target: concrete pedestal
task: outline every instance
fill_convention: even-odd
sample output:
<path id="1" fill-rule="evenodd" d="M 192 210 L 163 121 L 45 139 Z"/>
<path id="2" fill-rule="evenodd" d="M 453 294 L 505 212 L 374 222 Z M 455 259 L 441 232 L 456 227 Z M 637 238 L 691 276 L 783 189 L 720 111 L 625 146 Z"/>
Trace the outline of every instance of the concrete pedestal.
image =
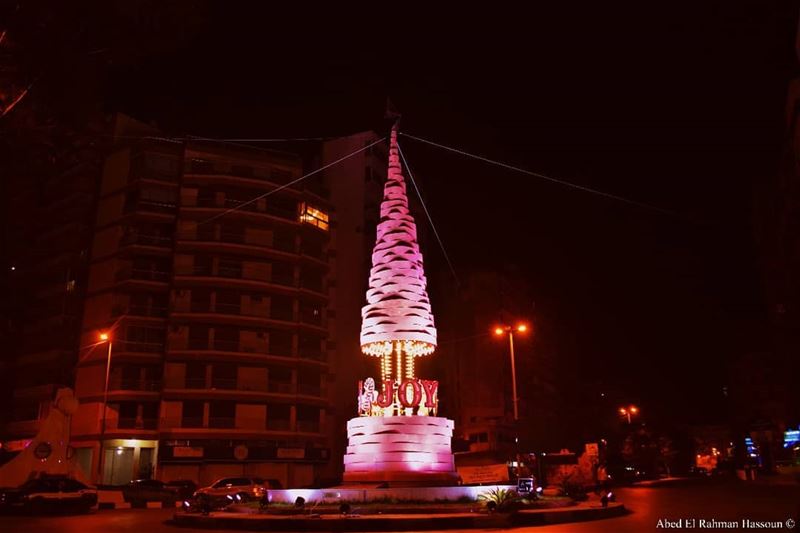
<path id="1" fill-rule="evenodd" d="M 348 445 L 344 460 L 344 482 L 374 483 L 389 482 L 426 485 L 435 484 L 453 485 L 458 478 L 451 449 L 454 421 L 445 418 L 424 416 L 392 416 L 388 417 L 360 417 L 351 419 L 347 425 Z"/>

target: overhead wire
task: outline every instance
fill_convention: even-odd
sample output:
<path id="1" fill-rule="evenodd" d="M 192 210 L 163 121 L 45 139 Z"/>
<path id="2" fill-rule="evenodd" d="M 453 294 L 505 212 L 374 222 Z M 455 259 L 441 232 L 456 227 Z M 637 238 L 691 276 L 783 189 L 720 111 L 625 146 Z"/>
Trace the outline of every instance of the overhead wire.
<path id="1" fill-rule="evenodd" d="M 564 180 L 559 179 L 540 173 L 532 171 L 516 166 L 475 154 L 426 139 L 407 133 L 400 131 L 399 134 L 412 139 L 455 153 L 518 172 L 575 189 L 633 205 L 642 208 L 681 218 L 690 218 L 685 214 L 681 213 L 636 200 L 610 193 Z"/>
<path id="2" fill-rule="evenodd" d="M 441 238 L 434 223 L 431 215 L 424 200 L 413 176 L 413 173 L 408 163 L 403 151 L 398 141 L 397 145 L 399 153 L 401 157 L 404 166 L 405 166 L 415 190 L 435 236 L 438 242 L 443 254 L 456 282 L 457 287 L 459 284 L 459 279 Z"/>
<path id="3" fill-rule="evenodd" d="M 209 223 L 230 213 L 238 210 L 259 200 L 281 191 L 345 160 L 353 156 L 370 148 L 375 145 L 384 141 L 387 137 L 383 137 L 367 145 L 325 165 L 274 189 L 266 192 L 247 201 L 226 210 L 198 223 L 198 225 Z"/>

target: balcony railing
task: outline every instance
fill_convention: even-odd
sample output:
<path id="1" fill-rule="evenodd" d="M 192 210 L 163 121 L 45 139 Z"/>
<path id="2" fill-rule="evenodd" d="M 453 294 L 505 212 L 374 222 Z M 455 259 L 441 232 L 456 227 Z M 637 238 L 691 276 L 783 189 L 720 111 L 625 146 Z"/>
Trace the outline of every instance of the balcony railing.
<path id="1" fill-rule="evenodd" d="M 120 240 L 120 246 L 131 245 L 141 245 L 163 247 L 171 247 L 172 243 L 172 237 L 162 236 L 163 235 L 140 233 L 132 233 L 122 237 Z"/>
<path id="2" fill-rule="evenodd" d="M 133 279 L 134 280 L 140 280 L 162 282 L 168 282 L 170 278 L 171 274 L 168 272 L 153 270 L 128 268 L 124 268 L 117 271 L 115 275 L 115 280 L 119 282 Z"/>
<path id="3" fill-rule="evenodd" d="M 293 394 L 295 390 L 294 384 L 287 382 L 268 382 L 267 390 L 272 393 L 289 394 Z"/>
<path id="4" fill-rule="evenodd" d="M 235 352 L 240 351 L 241 342 L 237 341 L 220 339 L 215 339 L 213 342 L 213 348 L 206 348 L 221 351 L 228 351 Z"/>
<path id="5" fill-rule="evenodd" d="M 214 314 L 231 315 L 285 321 L 294 321 L 294 314 L 290 311 L 275 309 L 269 311 L 264 307 L 260 307 L 255 306 L 248 309 L 243 309 L 241 305 L 234 304 L 216 303 L 213 307 L 206 302 L 192 302 L 189 307 L 191 313 Z M 318 324 L 322 322 L 304 321 L 313 324 Z"/>
<path id="6" fill-rule="evenodd" d="M 303 323 L 319 326 L 323 325 L 322 324 L 322 315 L 319 310 L 311 309 L 301 309 L 300 314 L 300 321 Z"/>
<path id="7" fill-rule="evenodd" d="M 143 419 L 139 418 L 120 418 L 115 420 L 107 420 L 106 425 L 107 429 L 134 429 L 155 430 L 158 426 L 158 418 L 147 418 Z"/>
<path id="8" fill-rule="evenodd" d="M 178 420 L 172 420 L 173 424 L 169 424 L 168 428 L 169 427 L 188 428 L 204 428 L 203 417 L 183 417 Z"/>
<path id="9" fill-rule="evenodd" d="M 157 380 L 135 379 L 117 378 L 119 379 L 113 379 L 109 381 L 109 390 L 123 391 L 125 390 L 132 391 L 157 391 L 161 389 L 161 381 Z"/>
<path id="10" fill-rule="evenodd" d="M 128 352 L 151 353 L 159 353 L 164 351 L 164 343 L 129 341 L 122 341 L 113 344 L 113 352 Z"/>
<path id="11" fill-rule="evenodd" d="M 320 385 L 308 384 L 298 383 L 297 388 L 299 394 L 318 397 L 322 396 L 322 389 Z"/>
<path id="12" fill-rule="evenodd" d="M 290 347 L 275 345 L 270 349 L 265 342 L 255 343 L 218 339 L 211 342 L 206 339 L 189 339 L 186 347 L 175 346 L 171 349 L 180 350 L 208 351 L 210 350 L 261 354 L 288 357 L 292 356 Z"/>
<path id="13" fill-rule="evenodd" d="M 320 433 L 320 421 L 301 420 L 297 420 L 297 431 L 307 433 Z"/>
<path id="14" fill-rule="evenodd" d="M 168 312 L 167 308 L 163 307 L 135 305 L 131 305 L 125 306 L 120 304 L 114 306 L 111 313 L 112 317 L 116 317 L 124 315 L 147 317 L 152 317 L 163 318 L 167 316 Z"/>
<path id="15" fill-rule="evenodd" d="M 323 360 L 325 357 L 325 353 L 320 348 L 316 347 L 302 347 L 302 346 L 298 348 L 298 356 L 302 358 L 318 360 Z"/>
<path id="16" fill-rule="evenodd" d="M 206 389 L 206 377 L 201 378 L 197 378 L 187 377 L 184 382 L 184 388 L 191 389 Z"/>
<path id="17" fill-rule="evenodd" d="M 188 266 L 180 267 L 176 268 L 176 275 L 181 275 L 211 277 L 221 277 L 231 279 L 237 279 L 257 281 L 290 287 L 296 287 L 294 275 L 290 274 L 272 273 L 271 276 L 254 274 L 246 274 L 244 266 L 238 267 L 219 267 L 216 274 L 212 270 L 209 266 L 203 265 Z"/>
<path id="18" fill-rule="evenodd" d="M 126 203 L 124 207 L 124 213 L 129 213 L 138 211 L 158 213 L 165 213 L 172 214 L 176 212 L 177 208 L 176 203 L 163 201 L 147 200 L 139 200 Z"/>
<path id="19" fill-rule="evenodd" d="M 305 278 L 301 277 L 300 282 L 300 287 L 306 289 L 310 290 L 315 292 L 322 293 L 324 285 L 322 278 Z"/>
<path id="20" fill-rule="evenodd" d="M 210 417 L 208 423 L 208 428 L 219 429 L 232 429 L 236 428 L 236 419 L 233 417 Z"/>
<path id="21" fill-rule="evenodd" d="M 251 418 L 217 417 L 209 417 L 205 424 L 202 417 L 185 417 L 181 418 L 162 418 L 160 421 L 162 429 L 220 429 L 249 430 L 290 431 L 291 426 L 289 419 Z"/>
<path id="22" fill-rule="evenodd" d="M 274 418 L 269 418 L 269 415 L 267 418 L 266 426 L 268 430 L 279 431 L 290 431 L 291 427 L 290 420 L 286 419 Z"/>
<path id="23" fill-rule="evenodd" d="M 237 390 L 237 380 L 234 378 L 218 378 L 212 377 L 210 389 L 214 389 Z"/>

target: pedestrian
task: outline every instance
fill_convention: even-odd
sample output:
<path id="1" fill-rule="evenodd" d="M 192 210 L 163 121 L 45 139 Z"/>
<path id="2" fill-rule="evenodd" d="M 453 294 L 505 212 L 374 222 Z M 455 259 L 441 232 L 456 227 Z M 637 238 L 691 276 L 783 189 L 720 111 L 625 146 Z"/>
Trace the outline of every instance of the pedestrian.
<path id="1" fill-rule="evenodd" d="M 597 481 L 598 485 L 603 492 L 608 492 L 608 477 L 607 468 L 604 462 L 598 466 L 597 471 Z"/>

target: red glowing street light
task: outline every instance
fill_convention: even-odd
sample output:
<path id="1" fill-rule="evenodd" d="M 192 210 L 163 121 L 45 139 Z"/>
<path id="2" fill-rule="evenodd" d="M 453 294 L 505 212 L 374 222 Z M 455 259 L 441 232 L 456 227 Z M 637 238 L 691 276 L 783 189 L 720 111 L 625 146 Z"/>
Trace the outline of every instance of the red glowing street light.
<path id="1" fill-rule="evenodd" d="M 627 418 L 628 424 L 631 424 L 631 419 L 632 415 L 638 415 L 639 411 L 638 407 L 634 405 L 631 405 L 627 407 L 620 407 L 618 411 L 620 415 Z"/>
<path id="2" fill-rule="evenodd" d="M 100 342 L 106 342 L 108 346 L 107 351 L 106 371 L 105 378 L 103 409 L 101 420 L 101 427 L 99 447 L 98 468 L 98 481 L 102 482 L 103 467 L 104 459 L 104 436 L 106 424 L 106 419 L 107 403 L 109 383 L 112 348 L 113 343 L 109 332 L 100 332 L 98 336 Z"/>
<path id="3" fill-rule="evenodd" d="M 500 336 L 504 334 L 508 334 L 512 376 L 512 389 L 514 418 L 515 422 L 518 420 L 518 403 L 516 377 L 514 347 L 513 340 L 514 332 L 523 333 L 527 332 L 528 326 L 523 323 L 519 323 L 515 327 L 507 326 L 497 326 L 493 329 L 496 336 Z"/>

